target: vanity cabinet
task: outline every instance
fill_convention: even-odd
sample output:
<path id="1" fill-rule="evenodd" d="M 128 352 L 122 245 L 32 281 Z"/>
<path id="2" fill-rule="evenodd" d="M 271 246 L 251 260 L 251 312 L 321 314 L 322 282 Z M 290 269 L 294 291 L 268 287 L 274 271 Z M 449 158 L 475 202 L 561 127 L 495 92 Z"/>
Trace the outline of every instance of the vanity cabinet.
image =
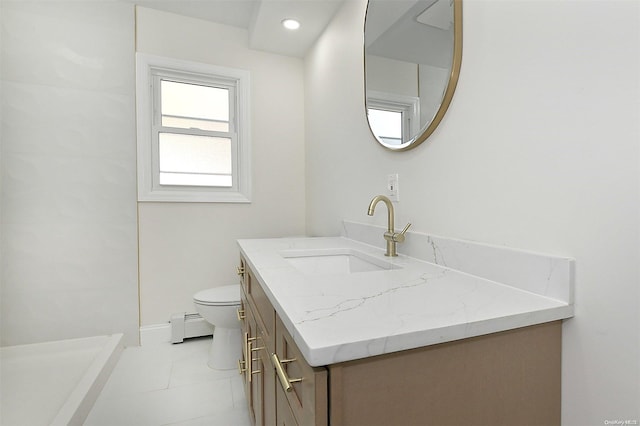
<path id="1" fill-rule="evenodd" d="M 242 358 L 239 362 L 239 369 L 244 379 L 244 387 L 250 414 L 253 424 L 258 425 L 274 425 L 276 420 L 275 383 L 275 373 L 270 364 L 270 353 L 274 351 L 275 340 L 274 329 L 275 313 L 264 293 L 251 272 L 244 267 L 244 260 L 238 270 L 241 280 L 241 306 L 238 312 L 238 318 L 242 323 Z"/>
<path id="2" fill-rule="evenodd" d="M 241 258 L 242 294 L 243 347 L 243 359 L 240 363 L 252 420 L 255 425 L 372 425 L 467 425 L 560 424 L 561 320 L 439 344 L 319 367 L 312 367 L 307 363 L 246 262 Z"/>
<path id="3" fill-rule="evenodd" d="M 327 425 L 328 408 L 327 403 L 327 368 L 313 368 L 308 365 L 271 305 L 264 291 L 242 258 L 238 271 L 241 278 L 242 296 L 238 318 L 242 323 L 243 343 L 242 358 L 239 362 L 239 368 L 244 380 L 245 392 L 253 424 L 267 426 L 276 425 Z"/>

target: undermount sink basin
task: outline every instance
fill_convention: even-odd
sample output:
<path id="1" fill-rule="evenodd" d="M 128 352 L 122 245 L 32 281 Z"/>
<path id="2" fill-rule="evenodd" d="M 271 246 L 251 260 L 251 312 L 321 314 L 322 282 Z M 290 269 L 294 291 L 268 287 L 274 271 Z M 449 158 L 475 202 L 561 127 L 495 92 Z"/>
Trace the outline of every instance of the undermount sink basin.
<path id="1" fill-rule="evenodd" d="M 400 268 L 390 262 L 385 261 L 356 250 L 344 249 L 291 250 L 283 251 L 280 254 L 293 266 L 301 272 L 312 275 L 332 275 L 347 274 L 395 269 Z"/>

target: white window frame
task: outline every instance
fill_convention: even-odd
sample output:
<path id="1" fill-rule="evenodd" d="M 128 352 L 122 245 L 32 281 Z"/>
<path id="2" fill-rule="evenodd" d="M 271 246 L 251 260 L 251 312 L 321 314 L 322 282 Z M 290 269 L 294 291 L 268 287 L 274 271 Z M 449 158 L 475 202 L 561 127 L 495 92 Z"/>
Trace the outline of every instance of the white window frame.
<path id="1" fill-rule="evenodd" d="M 152 202 L 201 202 L 246 203 L 251 202 L 251 148 L 250 143 L 249 98 L 250 76 L 248 71 L 140 53 L 136 53 L 136 62 L 137 160 L 138 170 L 138 200 Z M 232 143 L 232 173 L 233 187 L 166 185 L 159 185 L 159 165 L 157 139 L 154 135 L 154 108 L 158 108 L 157 97 L 154 93 L 160 80 L 157 76 L 168 77 L 174 76 L 185 82 L 201 83 L 205 84 L 222 80 L 235 87 L 235 99 L 230 103 L 235 106 L 234 111 L 230 111 L 230 123 L 235 130 L 235 143 Z"/>
<path id="2" fill-rule="evenodd" d="M 419 132 L 420 106 L 420 101 L 418 97 L 408 96 L 388 93 L 375 91 L 368 91 L 367 104 L 367 108 L 397 112 L 402 113 L 402 140 L 400 145 L 388 144 L 381 140 L 384 145 L 396 147 L 404 145 L 410 142 L 409 136 L 415 137 Z"/>

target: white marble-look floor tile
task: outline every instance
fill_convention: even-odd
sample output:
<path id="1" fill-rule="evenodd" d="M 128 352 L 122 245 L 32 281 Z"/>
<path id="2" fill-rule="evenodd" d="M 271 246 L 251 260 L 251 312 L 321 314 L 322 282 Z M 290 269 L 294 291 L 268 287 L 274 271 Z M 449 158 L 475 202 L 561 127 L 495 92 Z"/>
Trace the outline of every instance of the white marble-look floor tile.
<path id="1" fill-rule="evenodd" d="M 231 379 L 232 395 L 234 403 L 234 407 L 239 408 L 243 408 L 248 410 L 244 387 L 244 383 L 241 377 L 239 375 Z"/>
<path id="2" fill-rule="evenodd" d="M 194 418 L 213 415 L 219 412 L 225 412 L 233 409 L 233 401 L 231 395 L 231 387 L 229 379 L 223 379 L 220 383 L 206 382 L 194 385 L 183 386 L 156 391 L 138 393 L 120 397 L 98 400 L 84 425 L 141 425 L 162 425 Z"/>
<path id="3" fill-rule="evenodd" d="M 144 426 L 182 425 L 187 426 L 205 425 L 224 426 L 249 426 L 250 422 L 241 379 L 236 370 L 219 371 L 210 369 L 206 364 L 211 338 L 190 339 L 181 344 L 165 344 L 126 348 L 105 387 L 84 424 L 88 426 L 125 426 L 129 425 Z"/>
<path id="4" fill-rule="evenodd" d="M 161 426 L 250 426 L 251 424 L 247 410 L 244 408 L 234 408 L 234 409 L 216 414 L 211 416 L 206 416 L 179 422 L 175 423 L 171 423 Z"/>
<path id="5" fill-rule="evenodd" d="M 188 342 L 190 346 L 193 346 L 193 350 L 187 351 L 187 346 L 183 343 L 184 350 L 181 352 L 176 351 L 173 361 L 170 380 L 170 387 L 199 383 L 205 381 L 240 377 L 236 369 L 228 370 L 214 370 L 208 367 L 207 363 L 208 359 L 208 352 L 211 345 L 211 339 L 199 339 L 192 342 Z"/>
<path id="6" fill-rule="evenodd" d="M 124 350 L 118 363 L 101 393 L 102 398 L 122 397 L 131 394 L 166 389 L 169 385 L 172 363 L 169 353 L 164 346 L 158 345 L 156 349 L 139 347 L 129 347 Z"/>

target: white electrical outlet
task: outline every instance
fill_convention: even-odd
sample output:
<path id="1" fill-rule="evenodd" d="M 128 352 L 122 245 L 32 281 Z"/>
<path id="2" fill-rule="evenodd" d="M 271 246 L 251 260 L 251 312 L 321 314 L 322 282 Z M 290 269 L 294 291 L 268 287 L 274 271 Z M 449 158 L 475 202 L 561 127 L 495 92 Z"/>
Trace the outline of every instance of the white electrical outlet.
<path id="1" fill-rule="evenodd" d="M 389 174 L 387 180 L 387 197 L 392 201 L 399 202 L 399 181 L 398 174 Z"/>

